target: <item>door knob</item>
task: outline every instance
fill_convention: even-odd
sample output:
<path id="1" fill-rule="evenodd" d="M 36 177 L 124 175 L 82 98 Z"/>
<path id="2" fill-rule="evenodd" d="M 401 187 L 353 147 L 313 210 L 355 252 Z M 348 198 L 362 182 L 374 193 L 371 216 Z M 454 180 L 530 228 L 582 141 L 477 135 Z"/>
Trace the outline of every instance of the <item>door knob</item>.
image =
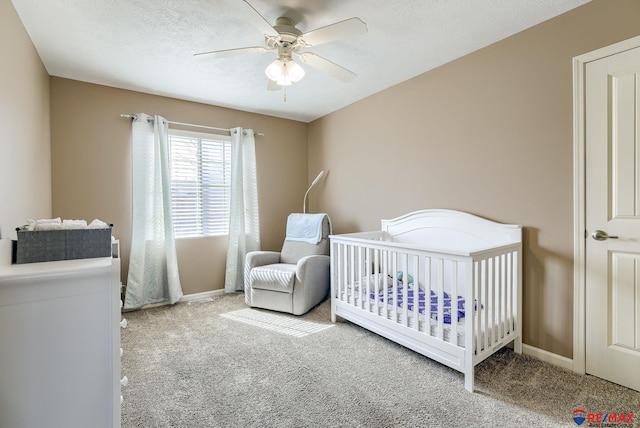
<path id="1" fill-rule="evenodd" d="M 591 235 L 593 239 L 600 241 L 603 241 L 607 239 L 617 239 L 620 237 L 616 236 L 612 236 L 601 230 L 595 230 Z"/>

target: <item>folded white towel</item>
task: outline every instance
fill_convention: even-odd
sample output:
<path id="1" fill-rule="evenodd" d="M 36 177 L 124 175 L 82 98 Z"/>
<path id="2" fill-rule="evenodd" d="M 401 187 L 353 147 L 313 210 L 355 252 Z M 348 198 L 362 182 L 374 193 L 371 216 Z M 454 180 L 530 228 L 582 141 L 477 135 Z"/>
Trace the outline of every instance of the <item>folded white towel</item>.
<path id="1" fill-rule="evenodd" d="M 42 219 L 36 220 L 36 223 L 39 224 L 44 224 L 48 223 L 61 224 L 62 222 L 61 218 L 59 217 L 51 219 Z"/>
<path id="2" fill-rule="evenodd" d="M 109 228 L 109 224 L 98 219 L 94 219 L 88 226 L 89 229 L 102 229 Z"/>
<path id="3" fill-rule="evenodd" d="M 42 231 L 49 230 L 58 230 L 62 228 L 62 220 L 58 217 L 59 218 L 49 219 L 29 220 L 28 225 L 32 227 L 32 229 L 27 229 L 30 230 Z"/>
<path id="4" fill-rule="evenodd" d="M 62 223 L 62 228 L 65 229 L 69 230 L 82 229 L 86 229 L 87 227 L 87 222 L 84 220 L 72 220 L 65 219 Z"/>
<path id="5" fill-rule="evenodd" d="M 322 240 L 322 223 L 326 214 L 309 214 L 293 213 L 288 216 L 286 232 L 286 239 L 292 241 L 300 241 L 312 244 L 316 244 Z"/>
<path id="6" fill-rule="evenodd" d="M 40 223 L 42 224 L 37 224 L 35 229 L 33 230 L 40 231 L 63 230 L 62 229 L 62 224 L 54 223 Z"/>

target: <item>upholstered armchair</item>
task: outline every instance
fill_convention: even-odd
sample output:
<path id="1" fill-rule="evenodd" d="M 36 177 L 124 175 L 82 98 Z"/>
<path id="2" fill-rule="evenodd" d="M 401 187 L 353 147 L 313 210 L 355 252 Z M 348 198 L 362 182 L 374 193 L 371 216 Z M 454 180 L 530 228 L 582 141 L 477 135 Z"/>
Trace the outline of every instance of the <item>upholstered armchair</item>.
<path id="1" fill-rule="evenodd" d="M 250 306 L 301 315 L 307 312 L 326 298 L 330 287 L 330 278 L 329 235 L 331 231 L 330 218 L 325 214 L 290 214 L 287 223 L 287 237 L 280 252 L 268 251 L 254 251 L 246 255 L 244 275 L 245 291 L 245 301 Z"/>

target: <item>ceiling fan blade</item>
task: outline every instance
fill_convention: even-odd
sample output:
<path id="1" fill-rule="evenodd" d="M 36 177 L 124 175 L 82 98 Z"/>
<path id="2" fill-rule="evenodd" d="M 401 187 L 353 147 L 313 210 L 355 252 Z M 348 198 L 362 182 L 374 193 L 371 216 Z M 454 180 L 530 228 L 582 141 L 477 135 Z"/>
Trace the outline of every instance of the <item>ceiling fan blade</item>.
<path id="1" fill-rule="evenodd" d="M 248 21 L 258 29 L 265 35 L 271 37 L 279 37 L 279 34 L 273 27 L 251 4 L 244 0 L 225 0 L 227 4 L 235 8 L 238 12 L 242 14 L 243 18 Z"/>
<path id="2" fill-rule="evenodd" d="M 315 46 L 324 43 L 340 39 L 353 37 L 367 32 L 367 26 L 363 21 L 356 17 L 345 20 L 302 34 L 299 38 L 305 46 Z"/>
<path id="3" fill-rule="evenodd" d="M 215 58 L 234 56 L 249 54 L 261 54 L 267 51 L 267 49 L 262 47 L 248 47 L 244 48 L 241 48 L 222 50 L 197 53 L 193 56 L 199 56 L 210 55 Z"/>
<path id="4" fill-rule="evenodd" d="M 267 88 L 268 91 L 277 91 L 282 89 L 282 86 L 279 85 L 274 81 L 270 79 L 268 79 L 268 83 Z"/>
<path id="5" fill-rule="evenodd" d="M 310 52 L 305 52 L 298 55 L 301 61 L 344 82 L 349 82 L 355 79 L 356 74 L 324 58 Z"/>

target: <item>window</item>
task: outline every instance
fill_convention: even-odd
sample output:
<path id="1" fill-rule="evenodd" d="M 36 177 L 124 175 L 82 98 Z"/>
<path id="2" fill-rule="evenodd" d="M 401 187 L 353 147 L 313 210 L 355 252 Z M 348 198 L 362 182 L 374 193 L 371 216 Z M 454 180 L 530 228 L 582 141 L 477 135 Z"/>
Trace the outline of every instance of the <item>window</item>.
<path id="1" fill-rule="evenodd" d="M 169 138 L 172 199 L 171 204 L 175 238 L 221 235 L 228 234 L 231 176 L 231 137 L 169 129 Z"/>

